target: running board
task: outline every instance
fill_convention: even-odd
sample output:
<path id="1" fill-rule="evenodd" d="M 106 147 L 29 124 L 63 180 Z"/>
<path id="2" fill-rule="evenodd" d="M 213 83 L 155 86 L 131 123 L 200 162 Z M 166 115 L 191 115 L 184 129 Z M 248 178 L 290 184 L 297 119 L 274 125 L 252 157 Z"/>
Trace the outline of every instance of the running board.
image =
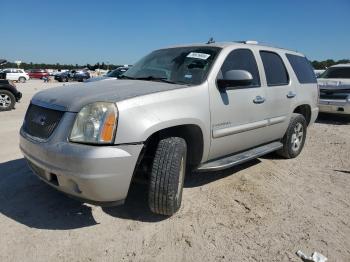
<path id="1" fill-rule="evenodd" d="M 211 171 L 216 171 L 228 168 L 259 157 L 277 150 L 283 147 L 283 144 L 279 142 L 273 142 L 259 147 L 248 150 L 237 154 L 224 157 L 213 161 L 207 162 L 199 166 L 196 171 L 200 172 Z"/>

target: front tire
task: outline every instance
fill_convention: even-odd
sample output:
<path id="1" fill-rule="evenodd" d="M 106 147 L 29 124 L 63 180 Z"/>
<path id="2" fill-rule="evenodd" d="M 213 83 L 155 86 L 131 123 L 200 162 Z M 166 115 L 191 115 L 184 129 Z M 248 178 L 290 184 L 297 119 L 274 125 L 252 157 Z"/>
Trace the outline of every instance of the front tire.
<path id="1" fill-rule="evenodd" d="M 282 140 L 283 145 L 282 149 L 278 150 L 277 152 L 279 155 L 288 159 L 297 157 L 301 152 L 304 146 L 305 141 L 307 132 L 307 123 L 303 115 L 299 114 L 293 113 L 287 130 Z"/>
<path id="2" fill-rule="evenodd" d="M 25 83 L 26 82 L 26 78 L 24 77 L 19 77 L 18 81 L 21 83 Z"/>
<path id="3" fill-rule="evenodd" d="M 152 166 L 151 174 L 150 177 L 148 201 L 151 211 L 155 213 L 169 216 L 178 211 L 181 205 L 183 187 L 186 170 L 187 144 L 183 138 L 177 137 L 169 137 L 161 140 L 158 144 Z"/>
<path id="4" fill-rule="evenodd" d="M 14 108 L 16 101 L 14 95 L 10 92 L 6 90 L 0 90 L 0 111 L 8 111 Z"/>

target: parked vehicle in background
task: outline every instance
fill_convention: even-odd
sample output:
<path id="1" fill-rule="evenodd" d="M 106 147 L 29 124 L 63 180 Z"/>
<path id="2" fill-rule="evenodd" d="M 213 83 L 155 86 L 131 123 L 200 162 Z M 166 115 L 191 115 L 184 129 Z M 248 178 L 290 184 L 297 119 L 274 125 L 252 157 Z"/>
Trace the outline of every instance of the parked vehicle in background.
<path id="1" fill-rule="evenodd" d="M 22 96 L 21 92 L 19 92 L 16 88 L 15 84 L 11 81 L 7 79 L 6 78 L 7 73 L 5 72 L 6 70 L 0 72 L 0 111 L 6 111 L 10 110 L 14 108 L 16 102 L 19 102 Z M 0 59 L 0 65 L 3 65 L 7 63 L 7 61 L 3 59 Z"/>
<path id="2" fill-rule="evenodd" d="M 22 96 L 22 93 L 18 91 L 14 83 L 13 82 L 8 80 L 0 79 L 0 111 L 7 111 L 13 109 L 14 109 L 16 101 L 17 102 L 19 102 Z"/>
<path id="3" fill-rule="evenodd" d="M 82 82 L 85 80 L 90 78 L 90 76 L 89 72 L 82 70 L 77 70 L 79 71 L 73 70 L 69 71 L 68 71 L 58 74 L 57 73 L 54 77 L 54 79 L 60 82 L 64 82 L 75 81 Z"/>
<path id="4" fill-rule="evenodd" d="M 110 80 L 117 79 L 130 68 L 128 67 L 120 67 L 116 69 L 111 71 L 104 76 L 98 77 L 94 77 L 87 80 L 85 81 L 87 82 L 91 82 L 103 80 Z"/>
<path id="5" fill-rule="evenodd" d="M 350 64 L 339 64 L 330 67 L 318 78 L 318 82 L 320 90 L 320 99 L 319 104 L 320 112 L 328 113 L 343 114 L 350 115 Z"/>
<path id="6" fill-rule="evenodd" d="M 7 68 L 2 70 L 0 70 L 4 73 L 6 73 L 6 79 L 13 81 L 17 81 L 21 83 L 23 83 L 30 79 L 29 75 L 22 69 L 12 68 Z"/>
<path id="7" fill-rule="evenodd" d="M 255 42 L 211 43 L 188 45 L 157 50 L 146 56 L 121 76 L 119 81 L 98 81 L 83 85 L 52 88 L 38 93 L 32 98 L 20 134 L 20 147 L 34 173 L 41 179 L 56 189 L 88 202 L 105 205 L 115 205 L 123 203 L 127 196 L 132 178 L 134 174 L 143 176 L 149 182 L 148 203 L 150 208 L 155 214 L 172 215 L 180 208 L 185 175 L 192 170 L 199 172 L 225 169 L 274 151 L 286 158 L 296 158 L 303 149 L 308 126 L 314 122 L 318 114 L 318 90 L 316 78 L 309 61 L 302 54 L 289 50 L 260 45 Z"/>
<path id="8" fill-rule="evenodd" d="M 10 110 L 14 108 L 16 102 L 19 102 L 22 96 L 21 92 L 18 91 L 15 86 L 13 82 L 6 79 L 6 73 L 4 72 L 0 72 L 0 111 L 6 111 Z M 0 59 L 0 65 L 7 63 L 7 61 L 3 59 Z"/>
<path id="9" fill-rule="evenodd" d="M 324 73 L 325 70 L 314 70 L 314 72 L 317 78 L 323 73 Z"/>
<path id="10" fill-rule="evenodd" d="M 43 69 L 31 69 L 33 70 L 29 70 L 28 73 L 30 77 L 30 78 L 41 79 L 44 77 L 48 77 L 49 76 L 49 72 L 48 74 L 47 70 Z"/>
<path id="11" fill-rule="evenodd" d="M 114 78 L 118 78 L 130 68 L 128 67 L 119 67 L 113 70 L 108 73 L 107 73 L 106 77 Z"/>

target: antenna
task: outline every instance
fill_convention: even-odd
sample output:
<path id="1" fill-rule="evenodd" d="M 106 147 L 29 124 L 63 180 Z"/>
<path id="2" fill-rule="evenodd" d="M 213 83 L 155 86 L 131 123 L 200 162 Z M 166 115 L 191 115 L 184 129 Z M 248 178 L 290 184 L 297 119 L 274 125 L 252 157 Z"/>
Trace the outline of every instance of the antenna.
<path id="1" fill-rule="evenodd" d="M 210 37 L 207 43 L 205 44 L 211 44 L 215 43 L 215 41 L 213 37 Z"/>

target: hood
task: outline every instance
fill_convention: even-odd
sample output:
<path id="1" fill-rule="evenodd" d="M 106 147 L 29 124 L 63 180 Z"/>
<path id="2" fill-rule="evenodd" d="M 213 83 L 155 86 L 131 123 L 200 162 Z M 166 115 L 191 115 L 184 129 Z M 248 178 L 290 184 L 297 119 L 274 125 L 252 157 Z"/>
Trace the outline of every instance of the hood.
<path id="1" fill-rule="evenodd" d="M 350 89 L 350 79 L 330 79 L 321 78 L 317 79 L 319 86 L 321 90 L 346 90 Z"/>
<path id="2" fill-rule="evenodd" d="M 43 106 L 57 109 L 58 110 L 74 112 L 79 112 L 82 107 L 90 103 L 100 101 L 113 102 L 117 102 L 139 96 L 147 95 L 152 93 L 161 92 L 183 88 L 188 86 L 157 82 L 136 80 L 119 80 L 117 81 L 99 81 L 76 84 L 51 88 L 47 90 L 41 91 L 34 95 L 32 99 L 32 103 Z"/>

